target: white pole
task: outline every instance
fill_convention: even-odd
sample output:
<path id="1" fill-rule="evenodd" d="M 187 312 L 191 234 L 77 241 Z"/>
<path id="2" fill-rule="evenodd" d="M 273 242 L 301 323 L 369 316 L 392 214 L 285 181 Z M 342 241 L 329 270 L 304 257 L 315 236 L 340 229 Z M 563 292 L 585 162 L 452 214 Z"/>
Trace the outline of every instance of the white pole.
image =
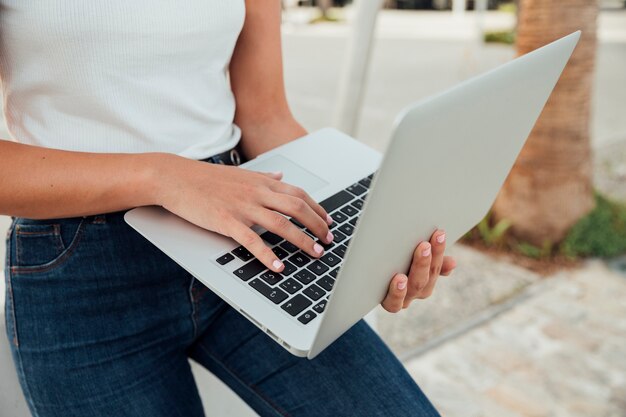
<path id="1" fill-rule="evenodd" d="M 464 15 L 466 7 L 466 0 L 453 0 L 452 4 L 452 8 L 453 14 L 454 15 L 458 17 Z"/>
<path id="2" fill-rule="evenodd" d="M 340 77 L 337 105 L 333 122 L 334 126 L 348 134 L 354 136 L 358 124 L 366 79 L 368 71 L 371 48 L 377 15 L 382 5 L 384 0 L 355 0 L 355 13 L 352 24 L 351 32 L 348 42 L 347 51 L 342 73 Z"/>
<path id="3" fill-rule="evenodd" d="M 486 12 L 488 7 L 487 0 L 475 0 L 475 10 L 478 39 L 479 44 L 483 43 L 484 32 L 485 26 Z"/>

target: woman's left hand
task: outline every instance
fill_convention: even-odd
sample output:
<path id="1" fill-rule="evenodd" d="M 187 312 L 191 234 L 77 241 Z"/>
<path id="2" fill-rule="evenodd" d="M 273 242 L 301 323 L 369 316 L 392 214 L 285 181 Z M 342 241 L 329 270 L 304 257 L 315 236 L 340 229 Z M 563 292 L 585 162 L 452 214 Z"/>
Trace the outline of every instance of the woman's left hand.
<path id="1" fill-rule="evenodd" d="M 409 306 L 414 299 L 425 299 L 432 294 L 437 280 L 440 275 L 446 276 L 450 275 L 456 266 L 455 260 L 449 256 L 444 256 L 446 244 L 445 231 L 438 230 L 433 233 L 429 242 L 421 242 L 415 249 L 408 276 L 404 274 L 397 274 L 392 278 L 387 295 L 381 304 L 384 309 L 390 312 L 395 313 Z"/>

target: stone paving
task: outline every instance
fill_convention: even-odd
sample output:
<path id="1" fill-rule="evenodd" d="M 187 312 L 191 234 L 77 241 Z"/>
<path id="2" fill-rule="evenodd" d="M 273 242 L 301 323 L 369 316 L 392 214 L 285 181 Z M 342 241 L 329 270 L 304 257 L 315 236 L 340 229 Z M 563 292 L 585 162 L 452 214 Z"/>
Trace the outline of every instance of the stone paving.
<path id="1" fill-rule="evenodd" d="M 492 321 L 417 358 L 406 362 L 409 370 L 445 417 L 476 417 L 487 416 L 510 417 L 622 417 L 626 416 L 626 277 L 610 271 L 603 262 L 594 261 L 586 264 L 581 270 L 571 273 L 560 273 L 533 286 L 530 298 Z"/>

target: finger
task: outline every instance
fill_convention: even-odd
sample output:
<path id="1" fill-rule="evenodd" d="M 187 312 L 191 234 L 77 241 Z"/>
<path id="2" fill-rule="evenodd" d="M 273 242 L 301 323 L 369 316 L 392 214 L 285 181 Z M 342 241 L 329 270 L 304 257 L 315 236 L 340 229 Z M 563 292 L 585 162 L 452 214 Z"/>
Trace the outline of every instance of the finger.
<path id="1" fill-rule="evenodd" d="M 420 291 L 416 294 L 416 298 L 419 299 L 425 299 L 431 296 L 434 291 L 436 283 L 437 283 L 439 276 L 439 275 L 435 276 L 432 276 L 429 280 L 428 284 Z"/>
<path id="2" fill-rule="evenodd" d="M 270 188 L 277 192 L 290 195 L 304 200 L 322 220 L 326 222 L 327 225 L 330 225 L 334 222 L 330 216 L 322 206 L 309 196 L 305 191 L 298 187 L 293 186 L 289 184 L 281 182 L 273 185 L 274 186 Z M 302 219 L 297 219 L 300 220 L 302 223 Z"/>
<path id="3" fill-rule="evenodd" d="M 270 210 L 264 210 L 261 214 L 254 219 L 255 223 L 264 228 L 282 237 L 288 241 L 299 247 L 302 251 L 315 258 L 319 257 L 324 253 L 324 249 L 320 244 L 315 242 L 310 236 L 305 233 L 299 228 L 290 222 L 288 218 L 281 214 Z"/>
<path id="4" fill-rule="evenodd" d="M 278 272 L 282 271 L 284 269 L 284 265 L 275 254 L 251 228 L 238 221 L 234 221 L 226 227 L 227 234 L 243 246 L 268 268 L 273 271 Z"/>
<path id="5" fill-rule="evenodd" d="M 432 257 L 430 275 L 430 279 L 437 278 L 440 274 L 442 267 L 445 249 L 446 247 L 446 238 L 445 231 L 441 230 L 436 230 L 433 234 L 430 241 L 432 248 Z"/>
<path id="6" fill-rule="evenodd" d="M 440 275 L 447 276 L 448 276 L 453 272 L 456 267 L 456 261 L 450 256 L 444 256 L 442 267 Z"/>
<path id="7" fill-rule="evenodd" d="M 272 193 L 264 203 L 267 207 L 295 218 L 324 243 L 331 243 L 334 237 L 330 231 L 327 222 L 319 216 L 307 202 L 303 199 L 289 195 L 280 193 Z"/>
<path id="8" fill-rule="evenodd" d="M 281 171 L 278 171 L 274 172 L 267 172 L 261 173 L 264 175 L 268 177 L 279 181 L 282 180 L 283 176 L 283 174 Z"/>
<path id="9" fill-rule="evenodd" d="M 384 309 L 392 313 L 396 313 L 402 309 L 406 294 L 407 290 L 408 277 L 403 274 L 396 274 L 391 281 L 389 287 L 387 295 L 381 304 Z"/>
<path id="10" fill-rule="evenodd" d="M 407 296 L 407 301 L 414 299 L 419 292 L 427 285 L 429 278 L 432 253 L 432 248 L 430 242 L 421 242 L 416 248 L 414 252 L 408 276 L 409 282 Z"/>

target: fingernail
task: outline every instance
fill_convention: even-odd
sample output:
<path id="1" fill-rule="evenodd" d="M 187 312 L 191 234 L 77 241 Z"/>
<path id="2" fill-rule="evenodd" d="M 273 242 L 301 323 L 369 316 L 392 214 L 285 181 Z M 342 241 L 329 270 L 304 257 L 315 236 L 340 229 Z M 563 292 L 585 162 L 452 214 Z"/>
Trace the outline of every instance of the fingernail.
<path id="1" fill-rule="evenodd" d="M 320 244 L 316 243 L 315 244 L 313 249 L 317 254 L 321 254 L 323 252 L 323 248 Z"/>
<path id="2" fill-rule="evenodd" d="M 436 237 L 437 242 L 441 244 L 445 242 L 445 233 L 440 235 Z"/>
<path id="3" fill-rule="evenodd" d="M 428 244 L 427 248 L 422 251 L 422 255 L 423 257 L 427 257 L 431 255 L 431 246 L 429 245 Z"/>
<path id="4" fill-rule="evenodd" d="M 282 268 L 283 264 L 282 262 L 278 260 L 274 260 L 272 264 L 272 265 L 275 269 L 279 269 Z"/>
<path id="5" fill-rule="evenodd" d="M 329 243 L 333 241 L 334 237 L 334 235 L 329 231 L 327 235 L 326 236 L 326 241 Z"/>
<path id="6" fill-rule="evenodd" d="M 328 225 L 330 225 L 334 222 L 333 221 L 332 217 L 328 214 L 326 216 L 326 221 Z"/>
<path id="7" fill-rule="evenodd" d="M 276 171 L 271 173 L 273 174 L 271 175 L 278 176 L 282 176 L 283 173 L 280 171 Z"/>
<path id="8" fill-rule="evenodd" d="M 397 288 L 400 290 L 404 290 L 406 287 L 407 283 L 407 279 L 403 278 L 397 283 Z"/>

